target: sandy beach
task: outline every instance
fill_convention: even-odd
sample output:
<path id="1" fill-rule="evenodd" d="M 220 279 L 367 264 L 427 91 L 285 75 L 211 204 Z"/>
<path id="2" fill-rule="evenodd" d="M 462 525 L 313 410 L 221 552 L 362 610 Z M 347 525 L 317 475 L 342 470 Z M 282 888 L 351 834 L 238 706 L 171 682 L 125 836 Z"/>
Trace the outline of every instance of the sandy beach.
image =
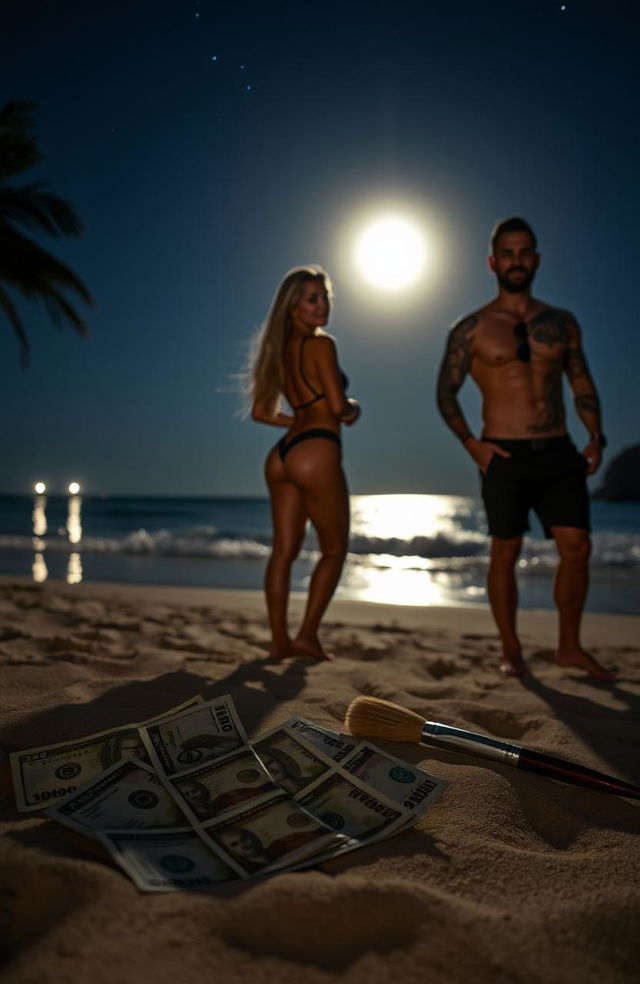
<path id="1" fill-rule="evenodd" d="M 265 662 L 268 635 L 261 593 L 50 582 L 43 586 L 7 577 L 0 580 L 2 831 L 0 901 L 6 984 L 69 982 L 187 982 L 204 980 L 301 982 L 428 980 L 434 982 L 623 982 L 636 980 L 640 931 L 640 815 L 637 803 L 604 793 L 576 788 L 485 760 L 408 745 L 389 744 L 386 749 L 447 781 L 448 789 L 412 830 L 312 869 L 233 885 L 207 894 L 143 895 L 93 842 L 38 815 L 17 813 L 8 770 L 9 751 L 62 741 L 149 717 L 193 696 L 231 694 L 250 736 L 297 714 L 339 731 L 349 702 L 361 694 L 385 698 L 416 710 L 426 717 L 510 740 L 639 783 L 638 724 L 640 717 L 640 617 L 586 615 L 583 640 L 600 662 L 619 671 L 616 684 L 604 684 L 552 663 L 556 616 L 549 612 L 522 612 L 519 623 L 532 676 L 527 683 L 500 678 L 498 641 L 489 612 L 483 608 L 421 608 L 334 601 L 323 638 L 337 659 L 320 664 L 300 660 L 279 664 Z"/>

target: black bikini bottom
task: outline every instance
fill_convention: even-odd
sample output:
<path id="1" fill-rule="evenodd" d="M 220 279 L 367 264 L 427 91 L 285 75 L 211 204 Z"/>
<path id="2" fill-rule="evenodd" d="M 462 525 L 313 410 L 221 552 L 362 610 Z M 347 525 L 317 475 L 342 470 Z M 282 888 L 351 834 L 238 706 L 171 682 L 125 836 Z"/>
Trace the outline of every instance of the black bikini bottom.
<path id="1" fill-rule="evenodd" d="M 280 458 L 283 461 L 290 450 L 299 443 L 305 440 L 316 438 L 323 438 L 332 441 L 341 448 L 341 440 L 338 434 L 326 428 L 316 427 L 301 432 L 295 435 L 289 440 L 285 436 L 280 440 L 277 445 Z"/>

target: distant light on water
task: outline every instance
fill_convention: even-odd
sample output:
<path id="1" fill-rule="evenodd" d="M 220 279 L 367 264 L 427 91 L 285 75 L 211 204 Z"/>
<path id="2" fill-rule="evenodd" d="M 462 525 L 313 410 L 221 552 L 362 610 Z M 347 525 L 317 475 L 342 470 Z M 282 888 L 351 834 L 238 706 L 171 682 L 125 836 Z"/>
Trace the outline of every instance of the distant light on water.
<path id="1" fill-rule="evenodd" d="M 34 490 L 38 495 L 43 495 L 46 491 L 46 484 L 40 481 L 35 483 Z"/>
<path id="2" fill-rule="evenodd" d="M 68 560 L 66 580 L 68 584 L 76 584 L 81 582 L 83 577 L 81 558 L 80 553 L 71 553 Z"/>
<path id="3" fill-rule="evenodd" d="M 43 553 L 37 551 L 34 555 L 32 566 L 32 575 L 34 583 L 42 583 L 46 581 L 48 576 L 48 570 Z"/>
<path id="4" fill-rule="evenodd" d="M 33 532 L 34 538 L 40 538 L 46 535 L 47 531 L 47 522 L 45 508 L 46 500 L 38 496 L 34 501 L 34 505 L 32 514 Z"/>
<path id="5" fill-rule="evenodd" d="M 66 527 L 68 538 L 70 543 L 75 544 L 80 543 L 82 536 L 81 513 L 81 507 L 82 501 L 80 497 L 74 497 L 69 500 L 68 507 L 67 522 Z"/>
<path id="6" fill-rule="evenodd" d="M 68 491 L 71 495 L 75 495 L 79 493 L 80 487 L 79 483 L 75 482 L 71 482 L 68 487 Z"/>

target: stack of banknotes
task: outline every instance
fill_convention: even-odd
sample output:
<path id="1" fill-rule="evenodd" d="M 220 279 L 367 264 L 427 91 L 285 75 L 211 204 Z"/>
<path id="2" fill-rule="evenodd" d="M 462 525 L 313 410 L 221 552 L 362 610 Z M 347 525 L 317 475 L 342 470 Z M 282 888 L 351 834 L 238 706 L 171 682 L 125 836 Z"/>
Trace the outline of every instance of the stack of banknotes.
<path id="1" fill-rule="evenodd" d="M 46 816 L 100 842 L 141 891 L 204 890 L 232 879 L 242 879 L 314 865 L 408 828 L 443 793 L 445 782 L 386 753 L 367 741 L 361 741 L 295 717 L 249 741 L 230 695 L 206 702 L 199 696 L 153 719 L 70 742 L 11 753 L 11 767 L 18 810 L 44 810 Z"/>

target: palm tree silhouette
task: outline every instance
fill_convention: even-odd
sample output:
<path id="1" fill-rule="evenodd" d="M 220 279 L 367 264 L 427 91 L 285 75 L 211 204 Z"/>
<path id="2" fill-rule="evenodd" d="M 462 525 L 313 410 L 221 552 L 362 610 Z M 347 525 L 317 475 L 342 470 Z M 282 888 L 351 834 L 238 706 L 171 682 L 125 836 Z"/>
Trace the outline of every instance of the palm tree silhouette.
<path id="1" fill-rule="evenodd" d="M 14 100 L 0 108 L 0 310 L 4 312 L 18 338 L 22 367 L 28 364 L 30 352 L 29 341 L 19 313 L 6 288 L 10 287 L 29 299 L 43 301 L 50 316 L 57 325 L 68 323 L 83 336 L 88 334 L 87 325 L 64 294 L 64 289 L 73 291 L 89 304 L 93 303 L 91 295 L 80 279 L 68 268 L 21 231 L 19 225 L 54 236 L 78 236 L 82 230 L 81 222 L 70 205 L 64 200 L 48 192 L 44 182 L 32 182 L 21 187 L 10 186 L 7 181 L 38 163 L 42 158 L 32 132 L 35 106 L 32 102 Z"/>

